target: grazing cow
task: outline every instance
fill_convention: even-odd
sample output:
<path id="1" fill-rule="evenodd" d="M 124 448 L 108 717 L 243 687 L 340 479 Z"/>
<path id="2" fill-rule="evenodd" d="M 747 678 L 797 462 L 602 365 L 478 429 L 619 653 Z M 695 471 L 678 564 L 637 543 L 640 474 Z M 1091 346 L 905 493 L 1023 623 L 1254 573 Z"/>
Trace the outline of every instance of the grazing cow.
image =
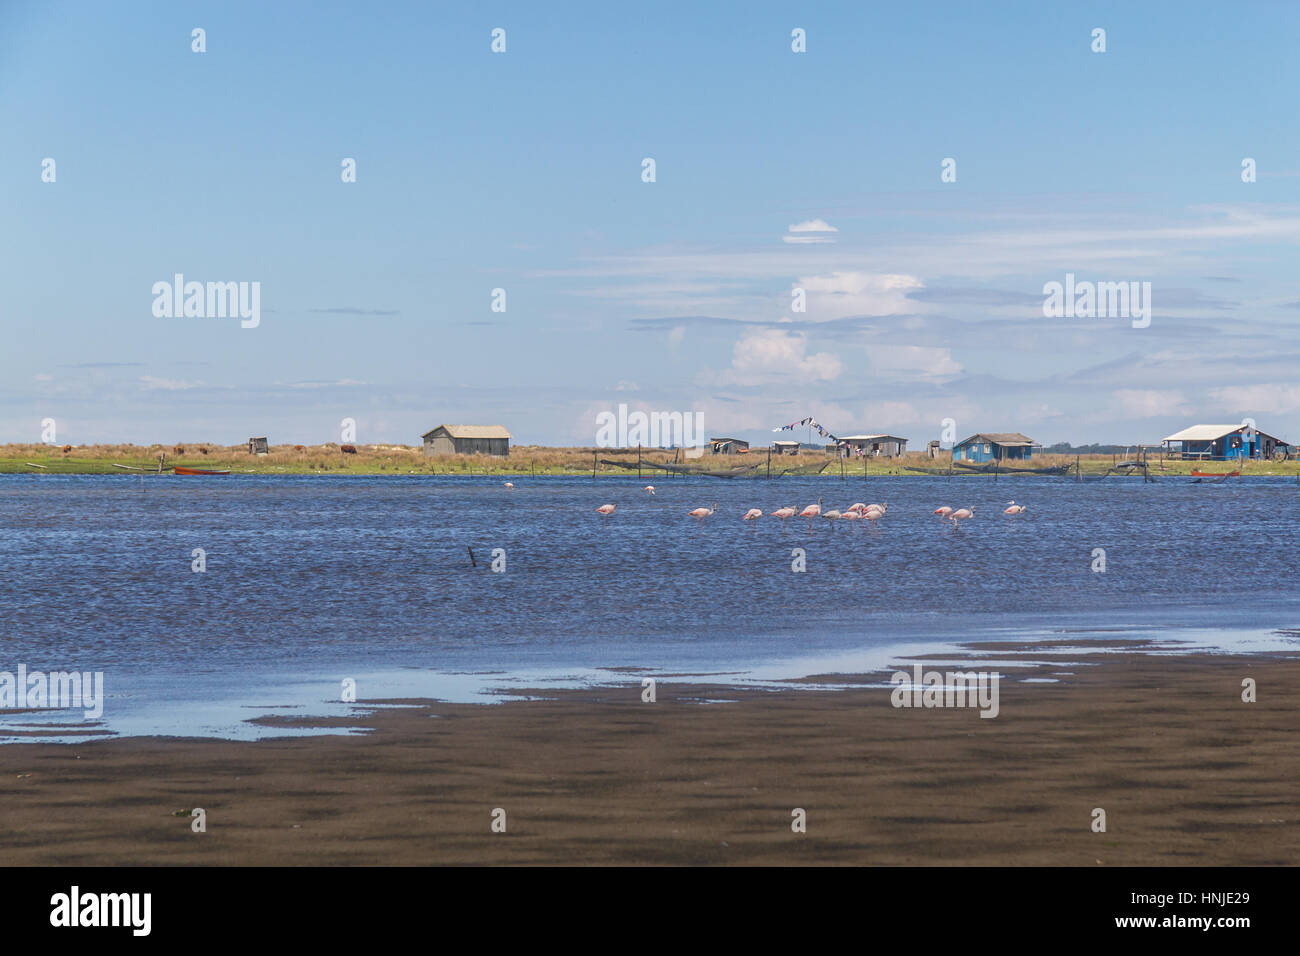
<path id="1" fill-rule="evenodd" d="M 357 449 L 354 445 L 348 444 L 340 445 L 340 452 L 347 454 L 357 454 Z"/>
<path id="2" fill-rule="evenodd" d="M 176 445 L 173 450 L 175 455 L 180 456 L 185 454 L 185 449 L 183 445 Z"/>
<path id="3" fill-rule="evenodd" d="M 72 449 L 72 445 L 64 445 L 61 450 L 65 454 L 69 453 Z"/>

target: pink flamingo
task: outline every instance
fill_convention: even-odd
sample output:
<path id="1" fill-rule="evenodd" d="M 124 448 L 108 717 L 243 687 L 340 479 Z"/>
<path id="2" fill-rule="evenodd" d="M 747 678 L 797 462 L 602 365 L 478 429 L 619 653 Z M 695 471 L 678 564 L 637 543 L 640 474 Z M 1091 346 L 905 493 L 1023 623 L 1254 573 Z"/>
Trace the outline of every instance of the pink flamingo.
<path id="1" fill-rule="evenodd" d="M 842 518 L 846 520 L 855 521 L 862 519 L 862 514 L 853 508 L 850 508 L 843 513 Z"/>
<path id="2" fill-rule="evenodd" d="M 513 483 L 508 481 L 504 483 L 504 487 L 508 489 L 512 489 L 515 487 Z"/>
<path id="3" fill-rule="evenodd" d="M 615 512 L 616 508 L 615 504 L 604 504 L 596 509 L 596 512 L 604 517 L 606 525 L 607 525 L 609 516 Z"/>
<path id="4" fill-rule="evenodd" d="M 1011 515 L 1017 515 L 1022 514 L 1027 510 L 1025 505 L 1016 505 L 1013 499 L 1013 501 L 1008 502 L 1009 507 L 1004 510 L 1004 514 Z"/>
<path id="5" fill-rule="evenodd" d="M 964 508 L 953 511 L 949 518 L 953 523 L 954 530 L 959 527 L 959 521 L 973 517 L 973 507 L 968 508 Z"/>
<path id="6" fill-rule="evenodd" d="M 867 509 L 867 504 L 859 502 L 850 506 L 846 511 L 863 512 Z"/>
<path id="7" fill-rule="evenodd" d="M 822 498 L 820 496 L 816 504 L 812 504 L 804 508 L 799 514 L 800 517 L 804 517 L 808 519 L 808 528 L 810 533 L 812 526 L 812 519 L 820 515 Z"/>
<path id="8" fill-rule="evenodd" d="M 777 517 L 782 521 L 783 528 L 786 519 L 795 515 L 796 513 L 795 509 L 791 506 L 786 506 L 772 512 L 772 516 Z"/>
<path id="9" fill-rule="evenodd" d="M 884 513 L 877 505 L 871 505 L 863 514 L 863 518 L 874 531 L 876 524 Z"/>
<path id="10" fill-rule="evenodd" d="M 942 518 L 948 518 L 953 512 L 953 508 L 946 506 L 941 506 L 933 511 L 933 514 L 938 515 Z"/>
<path id="11" fill-rule="evenodd" d="M 647 485 L 642 490 L 646 492 L 651 495 L 655 495 L 655 487 L 652 485 Z"/>
<path id="12" fill-rule="evenodd" d="M 716 508 L 716 503 L 713 503 L 711 507 L 707 509 L 701 507 L 688 512 L 688 515 L 696 518 L 701 528 L 703 519 L 713 514 Z"/>
<path id="13" fill-rule="evenodd" d="M 763 513 L 760 509 L 752 508 L 747 511 L 743 517 L 743 520 L 748 521 L 753 521 L 761 517 Z M 757 523 L 753 526 L 757 531 Z"/>
<path id="14" fill-rule="evenodd" d="M 834 509 L 823 513 L 822 517 L 829 519 L 838 519 L 842 517 L 842 513 L 839 511 Z"/>

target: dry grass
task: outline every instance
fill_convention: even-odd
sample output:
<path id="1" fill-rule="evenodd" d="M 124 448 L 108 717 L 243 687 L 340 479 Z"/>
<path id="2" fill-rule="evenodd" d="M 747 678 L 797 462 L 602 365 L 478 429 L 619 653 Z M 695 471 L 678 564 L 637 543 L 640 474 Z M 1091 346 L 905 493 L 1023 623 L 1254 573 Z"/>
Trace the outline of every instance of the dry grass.
<path id="1" fill-rule="evenodd" d="M 251 456 L 244 444 L 225 446 L 201 441 L 150 445 L 114 444 L 69 447 L 28 444 L 0 445 L 0 473 L 121 473 L 113 464 L 157 469 L 159 456 L 164 456 L 164 466 L 184 465 L 229 470 L 236 473 L 323 474 L 571 475 L 630 476 L 636 471 L 599 463 L 601 459 L 636 464 L 637 449 L 597 449 L 589 447 L 514 446 L 508 458 L 479 455 L 426 456 L 420 446 L 360 445 L 355 454 L 344 453 L 339 445 L 271 445 L 267 455 Z M 746 454 L 689 456 L 684 451 L 642 450 L 642 476 L 648 481 L 667 478 L 670 473 L 653 468 L 653 464 L 673 464 L 697 470 L 731 471 L 761 477 L 772 476 L 909 475 L 908 467 L 947 472 L 952 458 L 947 451 L 932 459 L 925 451 L 910 452 L 900 458 L 840 459 L 820 448 L 803 449 L 796 455 L 771 455 L 762 447 Z M 1186 475 L 1196 466 L 1215 473 L 1241 468 L 1243 475 L 1296 475 L 1300 470 L 1298 462 L 1203 463 L 1153 457 L 1147 459 L 1153 475 Z M 1095 455 L 1078 458 L 1083 474 L 1102 474 L 1125 456 Z M 1032 467 L 1075 464 L 1076 456 L 1042 454 L 1023 464 Z"/>

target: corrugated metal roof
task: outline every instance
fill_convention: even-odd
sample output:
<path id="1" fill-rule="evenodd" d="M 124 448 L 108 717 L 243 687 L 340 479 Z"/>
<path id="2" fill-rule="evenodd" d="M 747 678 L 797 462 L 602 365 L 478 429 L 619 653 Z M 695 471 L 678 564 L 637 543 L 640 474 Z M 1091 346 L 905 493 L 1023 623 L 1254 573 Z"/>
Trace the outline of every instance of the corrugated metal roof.
<path id="1" fill-rule="evenodd" d="M 480 425 L 442 424 L 421 436 L 425 439 L 440 429 L 445 429 L 451 438 L 460 439 L 509 439 L 513 437 L 503 425 Z"/>
<path id="2" fill-rule="evenodd" d="M 1239 430 L 1243 427 L 1240 423 L 1230 425 L 1195 425 L 1167 437 L 1162 441 L 1213 441 Z"/>
<path id="3" fill-rule="evenodd" d="M 871 434 L 867 435 L 859 435 L 841 436 L 840 440 L 845 441 L 876 441 L 884 439 L 895 441 L 906 442 L 907 439 L 895 436 L 884 434 Z"/>
<path id="4" fill-rule="evenodd" d="M 957 444 L 964 445 L 977 440 L 981 440 L 1005 446 L 1032 446 L 1034 443 L 1032 439 L 1020 433 L 978 433 Z"/>

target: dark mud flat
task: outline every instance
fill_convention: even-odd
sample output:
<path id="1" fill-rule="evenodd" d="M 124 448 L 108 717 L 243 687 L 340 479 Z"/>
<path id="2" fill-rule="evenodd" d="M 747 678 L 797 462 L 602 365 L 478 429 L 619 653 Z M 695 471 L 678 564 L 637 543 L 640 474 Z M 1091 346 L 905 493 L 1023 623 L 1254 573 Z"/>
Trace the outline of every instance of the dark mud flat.
<path id="1" fill-rule="evenodd" d="M 492 705 L 423 704 L 414 708 L 358 709 L 365 735 L 310 737 L 249 742 L 140 738 L 69 744 L 10 744 L 0 750 L 0 856 L 13 864 L 956 864 L 1110 866 L 1165 864 L 1294 865 L 1300 858 L 1295 782 L 1300 776 L 1299 660 L 1294 657 L 1165 656 L 1066 652 L 1060 662 L 1003 672 L 1000 717 L 982 720 L 974 709 L 902 710 L 891 707 L 887 688 L 762 691 L 662 681 L 655 704 L 641 703 L 639 683 Z M 208 832 L 195 835 L 183 810 L 205 808 Z M 1241 702 L 1241 678 L 1257 680 L 1259 702 Z M 996 666 L 997 655 L 973 648 L 972 669 Z M 791 832 L 792 809 L 807 810 L 807 834 Z M 1089 829 L 1096 806 L 1107 811 L 1108 833 Z M 506 810 L 507 833 L 490 831 L 493 808 Z M 1008 657 L 1041 659 L 1034 645 L 1007 649 Z M 1056 678 L 1060 683 L 1022 683 L 1024 677 Z"/>

